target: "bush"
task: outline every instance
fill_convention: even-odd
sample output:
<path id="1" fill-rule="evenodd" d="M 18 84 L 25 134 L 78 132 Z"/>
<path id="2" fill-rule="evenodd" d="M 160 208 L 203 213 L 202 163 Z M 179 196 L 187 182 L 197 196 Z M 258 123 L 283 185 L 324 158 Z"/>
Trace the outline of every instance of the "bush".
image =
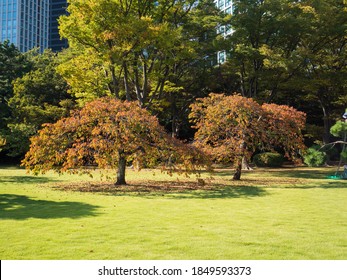
<path id="1" fill-rule="evenodd" d="M 315 167 L 322 166 L 326 161 L 327 157 L 325 152 L 319 150 L 319 146 L 314 145 L 308 149 L 307 149 L 306 153 L 304 156 L 304 163 L 311 167 Z"/>
<path id="2" fill-rule="evenodd" d="M 347 160 L 347 150 L 343 150 L 340 155 L 342 160 L 346 162 Z"/>
<path id="3" fill-rule="evenodd" d="M 336 137 L 341 137 L 342 139 L 347 132 L 347 122 L 342 121 L 338 121 L 331 127 L 330 132 L 331 134 Z"/>
<path id="4" fill-rule="evenodd" d="M 253 160 L 256 165 L 260 167 L 278 167 L 282 166 L 283 162 L 284 162 L 284 158 L 281 154 L 272 152 L 266 152 L 264 153 L 258 154 L 254 156 Z"/>

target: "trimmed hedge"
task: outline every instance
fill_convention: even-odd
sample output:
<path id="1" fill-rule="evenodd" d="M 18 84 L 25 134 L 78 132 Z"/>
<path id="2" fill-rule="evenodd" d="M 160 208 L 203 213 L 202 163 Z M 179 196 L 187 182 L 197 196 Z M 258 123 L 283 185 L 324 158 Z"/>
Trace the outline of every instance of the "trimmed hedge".
<path id="1" fill-rule="evenodd" d="M 281 167 L 284 161 L 284 157 L 281 154 L 273 152 L 264 152 L 266 153 L 261 153 L 254 156 L 253 159 L 254 163 L 259 167 Z"/>

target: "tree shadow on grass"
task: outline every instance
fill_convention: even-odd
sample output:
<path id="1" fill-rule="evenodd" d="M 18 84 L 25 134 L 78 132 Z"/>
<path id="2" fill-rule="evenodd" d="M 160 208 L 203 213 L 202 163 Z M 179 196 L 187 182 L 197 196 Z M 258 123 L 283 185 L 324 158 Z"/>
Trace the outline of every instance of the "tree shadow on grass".
<path id="1" fill-rule="evenodd" d="M 44 183 L 45 183 L 53 181 L 58 181 L 58 180 L 44 176 L 32 176 L 28 174 L 25 174 L 25 169 L 21 167 L 17 166 L 9 165 L 1 165 L 0 163 L 0 168 L 1 174 L 5 174 L 4 175 L 0 175 L 0 184 L 3 183 L 27 184 Z M 9 172 L 8 174 L 12 174 L 10 175 L 6 176 L 6 171 L 8 168 Z M 17 170 L 20 175 L 16 175 L 15 173 Z"/>
<path id="2" fill-rule="evenodd" d="M 110 195 L 121 196 L 135 196 L 150 199 L 152 199 L 160 197 L 164 197 L 168 199 L 222 199 L 243 198 L 260 197 L 268 194 L 268 192 L 262 188 L 257 187 L 253 186 L 216 186 L 212 188 L 188 189 L 167 190 L 159 188 L 156 186 L 146 186 L 146 189 L 144 189 L 139 185 L 136 190 L 116 190 L 103 192 Z"/>
<path id="3" fill-rule="evenodd" d="M 347 181 L 345 180 L 327 180 L 326 182 L 322 183 L 323 182 L 314 183 L 310 183 L 298 185 L 285 185 L 276 187 L 276 188 L 291 189 L 337 189 L 347 189 Z"/>
<path id="4" fill-rule="evenodd" d="M 64 201 L 60 202 L 44 200 L 35 200 L 27 196 L 10 194 L 0 194 L 0 219 L 25 220 L 30 218 L 45 219 L 52 219 L 65 218 L 76 219 L 88 216 L 98 216 L 97 210 L 99 206 L 78 202 L 72 202 Z"/>
<path id="5" fill-rule="evenodd" d="M 221 199 L 242 198 L 246 198 L 259 197 L 263 196 L 268 195 L 268 192 L 262 188 L 254 186 L 230 186 L 226 187 L 221 185 L 220 187 L 216 186 L 215 188 L 207 190 L 200 190 L 196 191 L 188 192 L 171 193 L 167 198 L 178 199 Z"/>
<path id="6" fill-rule="evenodd" d="M 337 169 L 333 168 L 300 168 L 284 167 L 282 168 L 263 168 L 244 172 L 242 180 L 246 184 L 253 186 L 258 186 L 264 188 L 270 187 L 271 188 L 292 188 L 301 189 L 320 188 L 324 189 L 339 188 L 347 188 L 347 180 L 329 178 L 329 176 L 334 175 Z M 231 172 L 225 171 L 224 170 L 215 172 L 216 177 L 231 176 Z M 247 176 L 247 172 L 250 176 Z"/>
<path id="7" fill-rule="evenodd" d="M 250 198 L 259 197 L 271 194 L 268 189 L 326 189 L 347 188 L 347 181 L 325 180 L 327 181 L 305 180 L 298 178 L 283 177 L 279 178 L 275 176 L 270 177 L 265 177 L 245 178 L 239 181 L 222 181 L 206 180 L 203 185 L 199 185 L 199 182 L 189 181 L 138 181 L 128 182 L 128 185 L 119 186 L 115 186 L 113 182 L 86 182 L 58 183 L 51 186 L 54 189 L 62 191 L 70 191 L 85 192 L 105 195 L 116 196 L 138 197 L 152 199 L 160 197 L 167 199 L 221 199 L 244 198 Z"/>
<path id="8" fill-rule="evenodd" d="M 268 170 L 264 170 L 264 172 L 268 172 L 271 176 L 278 177 L 290 177 L 294 178 L 311 179 L 327 179 L 328 176 L 334 174 L 336 170 L 331 169 L 323 170 L 313 169 L 309 169 L 305 170 L 301 169 L 300 170 L 288 168 L 288 169 L 275 170 L 275 169 Z"/>
<path id="9" fill-rule="evenodd" d="M 0 183 L 7 183 L 26 184 L 45 183 L 49 182 L 56 181 L 55 179 L 43 177 L 35 176 L 1 176 L 0 179 Z"/>

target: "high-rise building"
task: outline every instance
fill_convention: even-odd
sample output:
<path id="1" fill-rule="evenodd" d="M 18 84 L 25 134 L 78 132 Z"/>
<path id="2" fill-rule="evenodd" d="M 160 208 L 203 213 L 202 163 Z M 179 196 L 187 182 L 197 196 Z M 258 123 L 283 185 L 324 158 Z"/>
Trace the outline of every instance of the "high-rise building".
<path id="1" fill-rule="evenodd" d="M 42 51 L 48 47 L 49 27 L 49 0 L 0 0 L 0 38 L 1 42 L 8 40 L 16 45 L 20 51 L 25 52 L 36 47 L 37 47 Z"/>
<path id="2" fill-rule="evenodd" d="M 227 14 L 232 14 L 233 12 L 233 1 L 231 0 L 215 0 L 215 5 L 222 11 Z M 232 30 L 230 26 L 228 26 L 222 25 L 221 27 L 220 25 L 218 32 L 224 36 L 226 37 L 232 33 Z M 219 51 L 217 54 L 217 60 L 218 64 L 221 64 L 225 62 L 227 58 L 227 56 L 226 51 Z"/>
<path id="3" fill-rule="evenodd" d="M 232 7 L 233 5 L 232 0 L 215 0 L 215 3 L 218 8 L 223 11 L 227 14 L 232 14 L 233 7 Z"/>
<path id="4" fill-rule="evenodd" d="M 21 52 L 25 52 L 34 48 L 39 48 L 41 52 L 45 49 L 50 48 L 55 52 L 67 47 L 67 41 L 60 39 L 58 27 L 58 21 L 59 16 L 66 13 L 67 0 L 0 0 L 0 41 L 2 42 L 8 40 L 17 46 Z"/>
<path id="5" fill-rule="evenodd" d="M 52 0 L 50 1 L 49 32 L 49 42 L 48 47 L 52 49 L 54 51 L 59 51 L 63 49 L 68 47 L 68 44 L 66 39 L 61 39 L 59 33 L 58 24 L 58 20 L 59 16 L 60 16 L 67 13 L 66 11 L 67 5 L 67 0 Z"/>

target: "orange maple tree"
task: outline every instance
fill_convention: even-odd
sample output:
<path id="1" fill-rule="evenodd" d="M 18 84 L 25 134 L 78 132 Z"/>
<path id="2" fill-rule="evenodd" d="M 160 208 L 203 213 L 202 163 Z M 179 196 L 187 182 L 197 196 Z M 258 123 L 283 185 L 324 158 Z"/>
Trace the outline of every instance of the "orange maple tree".
<path id="1" fill-rule="evenodd" d="M 252 99 L 243 97 L 239 95 L 227 96 L 220 94 L 210 94 L 208 97 L 199 99 L 191 106 L 191 113 L 189 117 L 194 124 L 197 131 L 195 135 L 195 146 L 199 148 L 209 155 L 214 160 L 218 162 L 234 162 L 236 171 L 233 178 L 237 180 L 241 179 L 242 159 L 249 161 L 256 150 L 265 150 L 270 151 L 276 148 L 282 148 L 285 152 L 285 156 L 290 159 L 295 159 L 299 150 L 304 148 L 303 139 L 301 132 L 305 124 L 305 114 L 294 109 L 294 108 L 282 105 L 268 104 L 260 105 Z"/>
<path id="2" fill-rule="evenodd" d="M 295 108 L 284 105 L 270 104 L 265 103 L 261 106 L 264 111 L 264 115 L 263 121 L 266 125 L 266 138 L 267 144 L 265 148 L 279 147 L 282 148 L 287 158 L 294 161 L 298 160 L 298 152 L 306 149 L 303 138 L 302 131 L 304 129 L 306 121 L 306 113 L 296 110 Z"/>
<path id="3" fill-rule="evenodd" d="M 144 165 L 149 166 L 160 166 L 169 172 L 180 170 L 187 172 L 193 171 L 207 162 L 207 158 L 195 147 L 183 143 L 170 137 L 160 125 L 157 118 L 144 109 L 140 108 L 136 102 L 124 102 L 111 98 L 102 98 L 86 104 L 81 110 L 76 110 L 69 118 L 64 118 L 53 124 L 46 124 L 42 130 L 35 136 L 31 138 L 30 149 L 21 164 L 35 173 L 44 173 L 49 170 L 54 170 L 60 172 L 87 172 L 85 167 L 90 166 L 104 168 L 118 169 L 116 185 L 126 184 L 125 177 L 126 164 L 131 162 L 134 166 L 139 168 Z"/>

